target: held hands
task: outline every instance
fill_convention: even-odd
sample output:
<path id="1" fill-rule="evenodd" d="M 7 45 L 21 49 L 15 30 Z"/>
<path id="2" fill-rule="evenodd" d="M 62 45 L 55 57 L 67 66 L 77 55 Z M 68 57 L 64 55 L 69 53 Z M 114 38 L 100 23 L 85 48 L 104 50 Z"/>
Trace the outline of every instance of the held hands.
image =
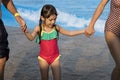
<path id="1" fill-rule="evenodd" d="M 15 16 L 16 19 L 20 26 L 22 31 L 24 32 L 25 31 L 27 27 L 25 21 L 19 16 Z"/>
<path id="2" fill-rule="evenodd" d="M 85 36 L 88 37 L 89 37 L 95 33 L 95 31 L 93 27 L 88 26 L 85 30 Z"/>

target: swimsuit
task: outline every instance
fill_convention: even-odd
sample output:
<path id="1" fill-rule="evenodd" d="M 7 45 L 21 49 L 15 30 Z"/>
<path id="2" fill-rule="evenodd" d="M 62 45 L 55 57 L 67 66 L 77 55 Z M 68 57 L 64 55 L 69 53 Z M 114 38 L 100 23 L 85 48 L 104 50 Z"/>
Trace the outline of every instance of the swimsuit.
<path id="1" fill-rule="evenodd" d="M 105 31 L 111 31 L 112 32 L 120 38 L 120 0 L 111 0 L 110 14 L 106 22 L 105 27 Z"/>
<path id="2" fill-rule="evenodd" d="M 7 61 L 9 57 L 9 52 L 8 43 L 7 36 L 8 38 L 8 33 L 7 33 L 4 25 L 1 19 L 0 20 L 0 58 L 6 57 Z"/>
<path id="3" fill-rule="evenodd" d="M 57 43 L 57 39 L 58 35 L 56 30 L 54 29 L 50 32 L 46 32 L 43 30 L 42 29 L 41 35 L 40 48 L 40 53 L 38 57 L 39 60 L 43 60 L 47 61 L 47 62 L 49 65 L 55 61 L 55 60 L 59 59 L 59 55 L 60 57 L 59 52 L 59 51 Z"/>

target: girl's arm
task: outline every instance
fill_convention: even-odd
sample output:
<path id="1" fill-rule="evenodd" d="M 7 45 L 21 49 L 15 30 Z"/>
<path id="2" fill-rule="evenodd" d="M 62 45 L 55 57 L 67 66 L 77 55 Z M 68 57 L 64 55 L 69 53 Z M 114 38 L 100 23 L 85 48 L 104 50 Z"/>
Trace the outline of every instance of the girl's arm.
<path id="1" fill-rule="evenodd" d="M 86 29 L 85 32 L 86 36 L 89 36 L 93 34 L 94 32 L 94 25 L 97 20 L 102 13 L 105 6 L 108 2 L 110 0 L 101 0 L 101 1 L 96 10 L 97 11 L 95 11 L 90 23 Z"/>
<path id="2" fill-rule="evenodd" d="M 31 34 L 26 28 L 26 31 L 24 32 L 26 36 L 30 41 L 34 40 L 37 35 L 39 31 L 39 26 L 35 27 L 35 28 Z"/>
<path id="3" fill-rule="evenodd" d="M 57 26 L 57 29 L 61 34 L 69 36 L 75 36 L 80 34 L 84 34 L 85 30 L 74 30 L 72 31 L 66 30 L 59 26 Z"/>

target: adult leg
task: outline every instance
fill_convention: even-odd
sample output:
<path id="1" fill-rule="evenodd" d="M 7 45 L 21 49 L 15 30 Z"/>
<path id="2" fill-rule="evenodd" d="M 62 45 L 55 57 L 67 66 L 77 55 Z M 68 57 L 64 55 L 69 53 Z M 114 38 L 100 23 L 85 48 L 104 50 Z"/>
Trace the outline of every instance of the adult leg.
<path id="1" fill-rule="evenodd" d="M 49 74 L 48 75 L 49 69 L 49 64 L 44 60 L 39 60 L 39 63 L 41 75 L 41 80 L 48 80 Z"/>
<path id="2" fill-rule="evenodd" d="M 4 80 L 4 70 L 6 61 L 6 57 L 2 58 L 0 58 L 0 80 Z"/>
<path id="3" fill-rule="evenodd" d="M 9 52 L 8 43 L 7 36 L 8 38 L 8 33 L 7 33 L 4 25 L 1 19 L 0 20 L 0 80 L 4 80 L 4 70 L 6 62 L 7 61 L 9 57 Z"/>
<path id="4" fill-rule="evenodd" d="M 106 31 L 105 34 L 105 38 L 107 43 L 112 56 L 114 60 L 116 65 L 115 64 L 115 68 L 114 68 L 111 76 L 111 80 L 120 80 L 120 38 L 119 38 L 114 34 L 112 32 Z"/>
<path id="5" fill-rule="evenodd" d="M 54 61 L 51 65 L 53 76 L 54 80 L 61 80 L 61 73 L 60 64 L 60 60 L 58 59 Z"/>

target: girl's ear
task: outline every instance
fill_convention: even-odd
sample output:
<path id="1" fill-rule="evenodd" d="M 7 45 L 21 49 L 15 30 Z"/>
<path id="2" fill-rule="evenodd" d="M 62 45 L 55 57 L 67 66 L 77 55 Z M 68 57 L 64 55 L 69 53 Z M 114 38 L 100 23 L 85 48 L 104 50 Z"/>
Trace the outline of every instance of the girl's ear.
<path id="1" fill-rule="evenodd" d="M 43 16 L 40 17 L 43 22 L 45 20 Z"/>

